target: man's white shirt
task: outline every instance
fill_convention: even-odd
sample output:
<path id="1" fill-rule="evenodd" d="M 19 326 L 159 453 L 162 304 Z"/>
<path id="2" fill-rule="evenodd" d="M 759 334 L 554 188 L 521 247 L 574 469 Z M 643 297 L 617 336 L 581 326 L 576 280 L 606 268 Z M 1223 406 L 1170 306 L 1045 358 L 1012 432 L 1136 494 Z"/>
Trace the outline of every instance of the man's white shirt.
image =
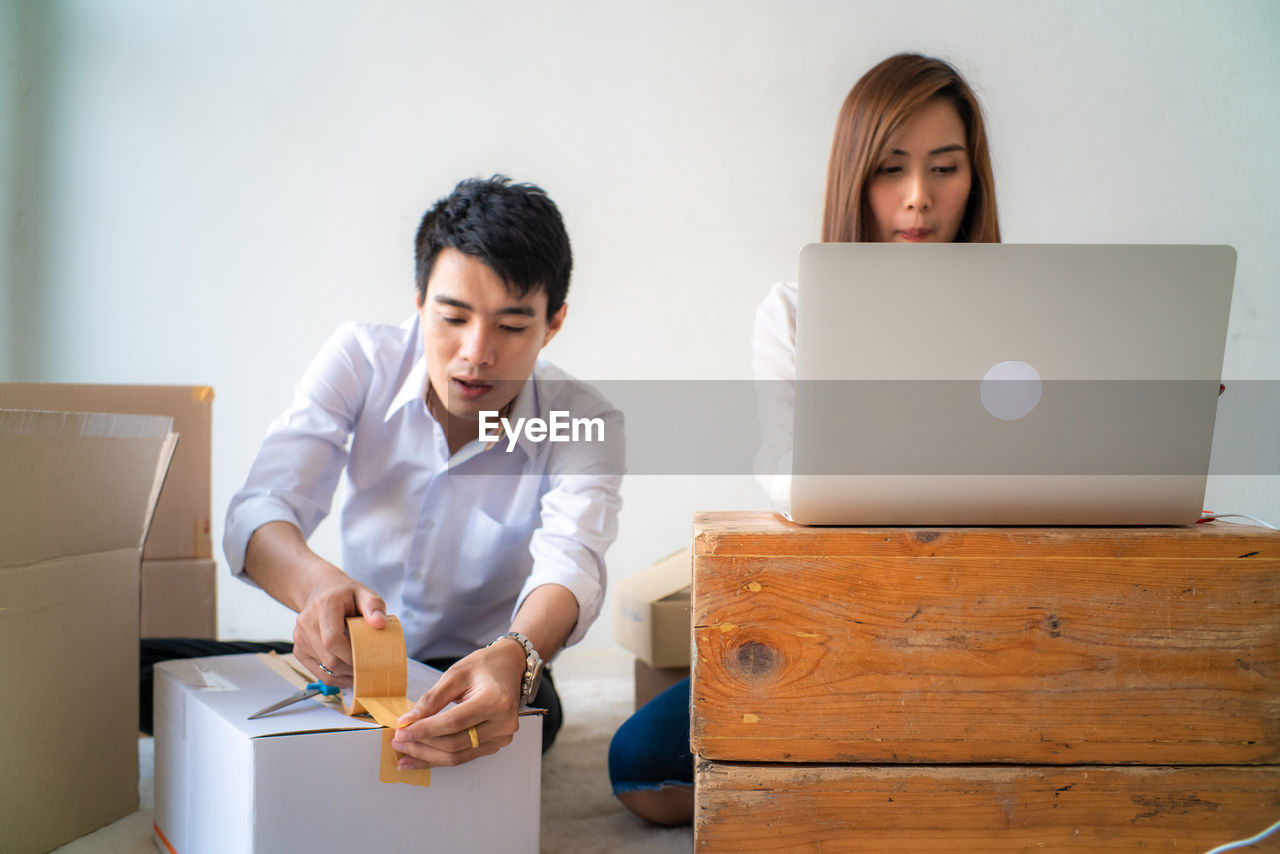
<path id="1" fill-rule="evenodd" d="M 329 511 L 339 479 L 345 480 L 341 527 L 344 571 L 378 593 L 401 622 L 411 658 L 458 657 L 474 651 L 507 630 L 512 616 L 532 589 L 551 582 L 567 588 L 577 599 L 580 616 L 565 646 L 580 640 L 599 613 L 606 589 L 605 552 L 616 536 L 625 451 L 622 415 L 587 387 L 548 363 L 539 361 L 505 417 L 546 419 L 553 410 L 603 420 L 603 441 L 533 442 L 522 435 L 509 453 L 505 434 L 496 444 L 471 441 L 451 457 L 443 428 L 426 408 L 427 367 L 416 315 L 400 326 L 344 324 L 321 349 L 296 388 L 291 406 L 272 423 L 245 482 L 229 506 L 223 546 L 233 573 L 244 580 L 244 555 L 251 534 L 265 523 L 280 520 L 296 524 L 307 538 Z"/>

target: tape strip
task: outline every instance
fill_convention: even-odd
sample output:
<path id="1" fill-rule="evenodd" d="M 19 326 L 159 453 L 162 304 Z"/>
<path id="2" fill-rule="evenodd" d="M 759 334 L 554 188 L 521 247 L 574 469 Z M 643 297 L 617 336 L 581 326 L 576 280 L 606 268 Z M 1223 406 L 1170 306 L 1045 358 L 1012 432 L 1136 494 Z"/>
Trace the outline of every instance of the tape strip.
<path id="1" fill-rule="evenodd" d="M 308 682 L 315 681 L 292 654 L 280 655 L 273 651 L 269 652 L 258 653 L 258 657 L 267 667 L 287 681 L 297 689 L 304 689 Z"/>
<path id="2" fill-rule="evenodd" d="M 413 707 L 414 703 L 407 697 L 407 656 L 402 627 L 397 617 L 387 615 L 385 629 L 374 629 L 361 617 L 348 617 L 347 624 L 352 647 L 354 679 L 351 705 L 345 709 L 348 715 L 367 713 L 384 728 L 382 741 L 379 779 L 385 783 L 402 783 L 424 786 L 430 786 L 430 769 L 399 770 L 396 766 L 401 754 L 392 747 L 391 742 L 399 717 Z"/>

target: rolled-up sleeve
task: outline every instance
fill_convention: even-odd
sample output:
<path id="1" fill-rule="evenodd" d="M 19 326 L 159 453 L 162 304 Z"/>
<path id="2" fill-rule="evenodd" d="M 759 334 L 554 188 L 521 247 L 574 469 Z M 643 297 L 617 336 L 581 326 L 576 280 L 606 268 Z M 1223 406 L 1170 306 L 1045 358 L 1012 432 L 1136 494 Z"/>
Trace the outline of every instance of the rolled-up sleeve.
<path id="1" fill-rule="evenodd" d="M 537 587 L 547 584 L 558 584 L 569 590 L 577 601 L 579 608 L 578 620 L 564 645 L 568 647 L 580 641 L 597 618 L 602 608 L 607 585 L 605 553 L 618 534 L 618 514 L 621 507 L 620 491 L 625 461 L 624 420 L 621 412 L 609 409 L 597 415 L 604 421 L 604 441 L 596 443 L 573 443 L 557 455 L 548 473 L 549 488 L 540 501 L 540 524 L 531 537 L 530 550 L 533 561 L 531 572 L 519 596 L 514 610 L 518 611 L 525 598 Z"/>
<path id="2" fill-rule="evenodd" d="M 308 538 L 329 512 L 336 486 L 348 456 L 348 443 L 363 403 L 371 368 L 353 324 L 345 324 L 323 346 L 296 387 L 290 407 L 272 422 L 244 483 L 231 500 L 227 514 L 223 546 L 232 573 L 248 583 L 253 583 L 244 573 L 245 555 L 250 538 L 259 527 L 275 520 L 293 523 Z"/>

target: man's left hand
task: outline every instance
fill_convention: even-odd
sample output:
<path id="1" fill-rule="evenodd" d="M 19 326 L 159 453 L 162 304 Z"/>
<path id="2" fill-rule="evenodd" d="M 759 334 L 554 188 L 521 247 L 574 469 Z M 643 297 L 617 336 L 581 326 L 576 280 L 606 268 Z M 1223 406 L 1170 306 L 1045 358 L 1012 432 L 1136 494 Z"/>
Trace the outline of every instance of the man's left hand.
<path id="1" fill-rule="evenodd" d="M 391 745 L 404 756 L 397 762 L 400 769 L 454 766 L 494 753 L 511 742 L 517 729 L 521 689 L 526 664 L 524 650 L 518 642 L 504 640 L 468 655 L 446 671 L 437 684 L 420 698 L 414 708 L 401 717 Z M 471 728 L 475 731 L 474 747 Z"/>

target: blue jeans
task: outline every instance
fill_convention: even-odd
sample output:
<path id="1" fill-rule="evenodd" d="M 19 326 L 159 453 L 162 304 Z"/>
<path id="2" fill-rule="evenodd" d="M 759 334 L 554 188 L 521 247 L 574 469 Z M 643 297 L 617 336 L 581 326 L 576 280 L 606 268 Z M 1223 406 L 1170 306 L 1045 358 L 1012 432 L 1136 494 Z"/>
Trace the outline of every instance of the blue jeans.
<path id="1" fill-rule="evenodd" d="M 671 785 L 693 785 L 693 759 L 690 743 L 690 679 L 685 678 L 655 697 L 633 714 L 615 733 L 609 749 L 609 771 L 614 795 L 642 789 L 657 789 Z"/>

